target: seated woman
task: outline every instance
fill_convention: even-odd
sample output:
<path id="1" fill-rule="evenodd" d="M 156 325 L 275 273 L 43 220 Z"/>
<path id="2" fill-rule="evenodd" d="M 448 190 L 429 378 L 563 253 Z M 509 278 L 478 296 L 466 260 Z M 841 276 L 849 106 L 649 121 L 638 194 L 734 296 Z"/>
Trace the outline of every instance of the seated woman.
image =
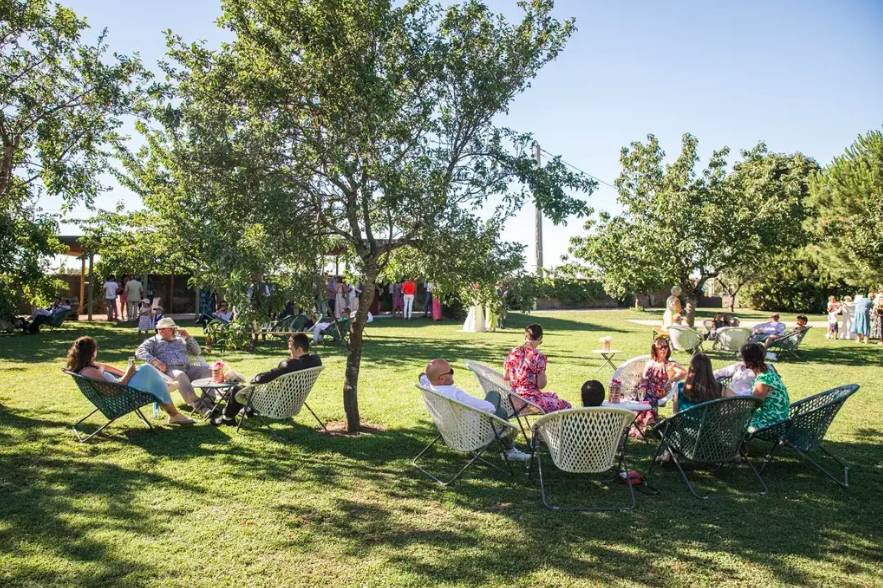
<path id="1" fill-rule="evenodd" d="M 635 423 L 639 429 L 654 425 L 657 420 L 657 401 L 666 396 L 673 383 L 682 380 L 687 372 L 676 362 L 670 361 L 671 349 L 668 339 L 658 336 L 653 342 L 651 346 L 650 358 L 647 362 L 641 379 L 637 387 L 638 391 L 641 395 L 641 399 L 650 403 L 653 409 L 638 413 Z"/>
<path id="2" fill-rule="evenodd" d="M 728 379 L 730 380 L 723 392 L 724 397 L 743 396 L 751 396 L 756 376 L 755 372 L 747 366 L 746 359 L 746 352 L 750 356 L 752 344 L 746 343 L 741 347 L 740 351 L 742 358 L 742 362 L 733 364 L 715 371 L 714 376 L 716 380 Z"/>
<path id="3" fill-rule="evenodd" d="M 547 385 L 546 367 L 547 360 L 544 354 L 537 349 L 542 342 L 543 330 L 539 324 L 533 324 L 526 326 L 524 344 L 513 349 L 509 354 L 504 364 L 504 380 L 509 383 L 516 394 L 538 405 L 546 413 L 572 408 L 570 403 L 558 397 L 556 393 L 541 390 Z"/>
<path id="4" fill-rule="evenodd" d="M 232 310 L 229 310 L 227 302 L 223 301 L 219 302 L 217 310 L 213 313 L 212 317 L 218 319 L 226 324 L 230 323 L 233 318 L 233 314 Z"/>
<path id="5" fill-rule="evenodd" d="M 751 432 L 782 421 L 788 418 L 790 401 L 787 390 L 773 366 L 766 366 L 765 361 L 766 351 L 764 345 L 748 343 L 743 350 L 743 358 L 747 368 L 753 371 L 756 376 L 752 391 L 753 396 L 763 401 L 751 420 L 747 431 Z"/>
<path id="6" fill-rule="evenodd" d="M 685 381 L 679 384 L 673 412 L 677 413 L 707 401 L 718 399 L 722 397 L 722 390 L 714 375 L 710 359 L 704 353 L 697 353 L 692 356 L 686 376 Z"/>
<path id="7" fill-rule="evenodd" d="M 156 368 L 148 364 L 136 367 L 131 363 L 125 372 L 107 364 L 96 363 L 98 348 L 97 343 L 93 337 L 84 336 L 75 340 L 68 352 L 67 361 L 67 369 L 87 378 L 115 383 L 124 384 L 155 397 L 169 416 L 168 423 L 182 425 L 193 424 L 193 420 L 184 415 L 180 414 L 172 402 L 167 384 Z"/>

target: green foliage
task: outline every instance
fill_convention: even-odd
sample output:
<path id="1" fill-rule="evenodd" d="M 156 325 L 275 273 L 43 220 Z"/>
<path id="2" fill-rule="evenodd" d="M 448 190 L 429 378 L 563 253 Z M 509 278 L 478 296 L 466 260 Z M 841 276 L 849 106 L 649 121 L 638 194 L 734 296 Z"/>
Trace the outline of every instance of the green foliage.
<path id="1" fill-rule="evenodd" d="M 215 52 L 169 34 L 168 88 L 156 93 L 141 127 L 148 141 L 145 151 L 127 162 L 132 187 L 164 218 L 174 218 L 188 239 L 188 249 L 199 261 L 197 281 L 227 280 L 227 287 L 256 281 L 259 274 L 315 275 L 331 240 L 343 245 L 366 289 L 352 329 L 350 365 L 344 395 L 350 429 L 358 428 L 356 392 L 364 324 L 375 282 L 398 248 L 418 250 L 444 291 L 453 292 L 478 279 L 492 288 L 493 266 L 518 257 L 515 247 L 490 242 L 500 224 L 529 198 L 540 203 L 547 217 L 557 224 L 588 209 L 568 191 L 592 191 L 593 180 L 571 171 L 556 157 L 541 167 L 530 156 L 533 136 L 497 126 L 494 121 L 545 64 L 557 55 L 573 31 L 573 22 L 553 19 L 551 0 L 523 1 L 521 20 L 511 24 L 476 0 L 444 7 L 424 0 L 393 5 L 385 0 L 328 3 L 316 0 L 227 0 L 220 22 L 235 38 Z M 491 224 L 482 223 L 477 213 L 493 197 L 500 199 Z"/>
<path id="2" fill-rule="evenodd" d="M 506 291 L 507 307 L 528 310 L 532 309 L 537 299 L 553 299 L 559 301 L 564 308 L 582 308 L 595 305 L 608 298 L 602 283 L 596 280 L 576 277 L 551 275 L 541 278 L 533 274 L 523 273 L 506 283 Z"/>
<path id="3" fill-rule="evenodd" d="M 42 195 L 61 197 L 68 206 L 79 200 L 90 202 L 102 188 L 99 181 L 101 173 L 109 169 L 107 146 L 117 145 L 121 139 L 116 130 L 138 92 L 136 82 L 143 80 L 143 71 L 138 61 L 118 54 L 108 55 L 104 32 L 93 46 L 81 40 L 88 26 L 71 11 L 55 3 L 42 0 L 0 0 L 0 169 L 0 241 L 4 258 L 0 263 L 0 313 L 14 305 L 17 294 L 12 286 L 21 285 L 27 298 L 37 302 L 53 285 L 44 275 L 48 256 L 59 251 L 54 236 L 56 228 L 55 219 L 38 211 L 33 202 Z"/>
<path id="4" fill-rule="evenodd" d="M 824 312 L 829 294 L 840 296 L 847 294 L 856 295 L 845 283 L 826 281 L 822 276 L 816 260 L 803 250 L 780 256 L 771 263 L 769 272 L 755 277 L 744 287 L 740 296 L 743 305 L 762 310 L 796 312 Z"/>
<path id="5" fill-rule="evenodd" d="M 646 144 L 636 142 L 621 151 L 622 172 L 616 182 L 623 213 L 613 217 L 603 213 L 585 224 L 587 235 L 572 239 L 571 254 L 601 276 L 606 291 L 614 297 L 655 290 L 676 284 L 681 285 L 688 298 L 697 296 L 705 281 L 724 272 L 746 273 L 746 268 L 761 274 L 767 261 L 778 253 L 800 247 L 806 240 L 800 225 L 805 217 L 804 201 L 808 192 L 808 177 L 819 168 L 814 162 L 800 155 L 769 154 L 763 144 L 742 153 L 742 158 L 729 174 L 726 168 L 729 149 L 725 147 L 713 153 L 705 169 L 699 174 L 694 169 L 698 162 L 697 139 L 685 133 L 680 155 L 672 164 L 663 164 L 664 153 L 655 137 L 650 134 Z"/>
<path id="6" fill-rule="evenodd" d="M 818 260 L 823 271 L 832 278 L 839 278 L 862 288 L 877 287 L 883 283 L 883 131 L 875 130 L 861 135 L 812 182 L 812 202 L 816 213 L 809 226 L 815 238 L 811 250 Z"/>

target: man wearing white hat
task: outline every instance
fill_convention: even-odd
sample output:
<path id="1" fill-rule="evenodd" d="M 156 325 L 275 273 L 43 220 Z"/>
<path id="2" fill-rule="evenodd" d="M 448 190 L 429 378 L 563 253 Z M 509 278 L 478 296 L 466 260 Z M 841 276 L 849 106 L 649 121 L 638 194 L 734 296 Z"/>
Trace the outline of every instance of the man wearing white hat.
<path id="1" fill-rule="evenodd" d="M 206 398 L 199 399 L 190 381 L 210 376 L 209 365 L 190 363 L 188 356 L 200 356 L 201 350 L 197 341 L 184 329 L 179 329 L 172 318 L 167 317 L 160 320 L 156 326 L 158 334 L 145 340 L 136 351 L 136 357 L 155 367 L 166 379 L 178 382 L 181 396 L 193 409 L 206 413 L 211 410 L 212 403 Z"/>

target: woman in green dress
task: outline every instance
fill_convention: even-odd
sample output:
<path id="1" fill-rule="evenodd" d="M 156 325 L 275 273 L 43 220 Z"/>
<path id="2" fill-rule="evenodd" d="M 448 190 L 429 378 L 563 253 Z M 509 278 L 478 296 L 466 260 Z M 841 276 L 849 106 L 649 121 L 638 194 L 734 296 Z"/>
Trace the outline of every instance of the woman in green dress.
<path id="1" fill-rule="evenodd" d="M 752 432 L 788 419 L 789 399 L 787 390 L 779 375 L 773 366 L 765 365 L 765 346 L 755 343 L 749 343 L 744 346 L 742 350 L 745 366 L 756 374 L 756 377 L 752 391 L 754 397 L 762 400 L 762 404 L 755 413 L 749 424 L 748 431 Z"/>

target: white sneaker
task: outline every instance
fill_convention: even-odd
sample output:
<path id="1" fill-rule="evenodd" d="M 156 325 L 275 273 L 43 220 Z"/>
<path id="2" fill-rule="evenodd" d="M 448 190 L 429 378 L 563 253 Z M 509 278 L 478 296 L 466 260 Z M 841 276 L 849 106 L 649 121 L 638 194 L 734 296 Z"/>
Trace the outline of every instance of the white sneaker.
<path id="1" fill-rule="evenodd" d="M 522 462 L 526 462 L 531 459 L 531 455 L 527 453 L 523 452 L 516 448 L 513 447 L 508 449 L 504 452 L 505 458 L 510 461 Z"/>
<path id="2" fill-rule="evenodd" d="M 769 361 L 777 361 L 777 353 L 773 352 L 766 352 L 765 359 Z"/>

